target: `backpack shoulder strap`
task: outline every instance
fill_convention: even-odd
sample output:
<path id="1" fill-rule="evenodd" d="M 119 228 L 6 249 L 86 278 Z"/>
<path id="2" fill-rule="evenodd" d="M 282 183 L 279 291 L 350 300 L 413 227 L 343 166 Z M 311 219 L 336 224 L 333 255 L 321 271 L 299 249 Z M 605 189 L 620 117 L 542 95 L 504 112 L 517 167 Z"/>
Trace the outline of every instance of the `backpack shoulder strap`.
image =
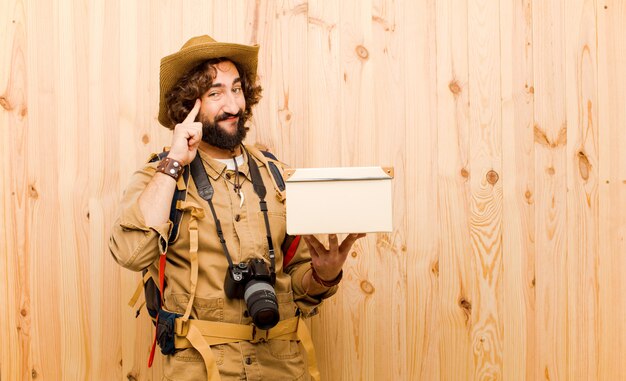
<path id="1" fill-rule="evenodd" d="M 183 189 L 177 185 L 174 195 L 171 202 L 169 219 L 172 223 L 172 228 L 169 236 L 168 243 L 171 244 L 178 238 L 179 228 L 183 213 L 182 210 L 177 209 L 177 201 L 185 201 L 190 174 L 189 165 L 186 165 L 183 171 L 183 180 L 185 185 Z M 153 154 L 149 160 L 150 163 L 162 160 L 168 155 L 169 151 L 164 151 L 158 154 Z"/>
<path id="2" fill-rule="evenodd" d="M 280 191 L 285 191 L 285 183 L 281 173 L 278 167 L 275 162 L 278 162 L 278 160 L 275 155 L 274 155 L 268 151 L 260 151 L 266 157 L 273 160 L 273 161 L 268 160 L 267 163 L 268 169 Z"/>
<path id="3" fill-rule="evenodd" d="M 255 146 L 250 146 L 246 145 L 245 147 L 252 156 L 265 166 L 268 172 L 271 176 L 274 184 L 275 189 L 280 193 L 282 198 L 284 199 L 285 184 L 279 164 L 283 164 L 273 154 L 266 150 L 263 150 Z"/>

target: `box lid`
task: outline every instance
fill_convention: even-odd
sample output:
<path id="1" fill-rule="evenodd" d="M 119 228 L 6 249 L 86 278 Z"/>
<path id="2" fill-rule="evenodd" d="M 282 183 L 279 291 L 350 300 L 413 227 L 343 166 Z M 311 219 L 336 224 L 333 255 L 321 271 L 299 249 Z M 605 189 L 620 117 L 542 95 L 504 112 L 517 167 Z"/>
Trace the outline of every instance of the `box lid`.
<path id="1" fill-rule="evenodd" d="M 329 181 L 371 180 L 392 179 L 394 176 L 393 167 L 330 167 L 328 168 L 310 168 L 288 169 L 285 172 L 285 182 L 291 182 Z"/>

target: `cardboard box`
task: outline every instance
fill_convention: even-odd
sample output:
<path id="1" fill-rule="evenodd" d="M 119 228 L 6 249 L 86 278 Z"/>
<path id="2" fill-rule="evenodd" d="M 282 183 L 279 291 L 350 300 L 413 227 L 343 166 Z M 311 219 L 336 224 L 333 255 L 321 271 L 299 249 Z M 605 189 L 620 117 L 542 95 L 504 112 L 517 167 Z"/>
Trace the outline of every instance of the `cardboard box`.
<path id="1" fill-rule="evenodd" d="M 391 181 L 393 177 L 393 168 L 373 167 L 341 167 L 339 168 L 306 168 L 290 169 L 285 172 L 286 192 L 287 233 L 291 235 L 310 234 L 388 232 L 392 232 L 392 196 Z"/>

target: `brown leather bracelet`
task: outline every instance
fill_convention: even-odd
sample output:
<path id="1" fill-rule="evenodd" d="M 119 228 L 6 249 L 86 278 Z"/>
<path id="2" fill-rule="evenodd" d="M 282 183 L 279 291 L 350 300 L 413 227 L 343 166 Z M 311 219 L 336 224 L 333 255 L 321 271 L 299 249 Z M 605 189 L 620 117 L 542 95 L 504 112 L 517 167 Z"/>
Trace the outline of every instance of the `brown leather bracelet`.
<path id="1" fill-rule="evenodd" d="M 162 159 L 158 165 L 155 171 L 163 173 L 171 177 L 177 181 L 181 174 L 183 170 L 182 164 L 178 161 L 168 157 Z"/>
<path id="2" fill-rule="evenodd" d="M 336 285 L 339 284 L 342 279 L 343 274 L 343 270 L 341 270 L 337 277 L 331 281 L 327 281 L 320 278 L 312 264 L 311 263 L 312 276 L 315 281 L 319 284 L 325 287 L 331 287 Z"/>

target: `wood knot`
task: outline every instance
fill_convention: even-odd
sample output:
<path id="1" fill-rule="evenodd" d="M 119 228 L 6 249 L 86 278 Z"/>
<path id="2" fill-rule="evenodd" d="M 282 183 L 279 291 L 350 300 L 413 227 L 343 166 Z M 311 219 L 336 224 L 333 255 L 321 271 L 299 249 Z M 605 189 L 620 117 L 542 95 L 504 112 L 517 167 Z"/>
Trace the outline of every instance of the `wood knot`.
<path id="1" fill-rule="evenodd" d="M 367 60 L 369 56 L 369 53 L 367 49 L 362 45 L 358 45 L 355 49 L 357 56 L 362 60 Z"/>
<path id="2" fill-rule="evenodd" d="M 486 174 L 486 178 L 488 182 L 492 185 L 494 185 L 498 182 L 499 178 L 499 176 L 497 172 L 493 170 L 491 170 Z"/>
<path id="3" fill-rule="evenodd" d="M 38 374 L 36 370 L 34 369 L 32 369 L 31 373 L 31 377 L 34 379 L 38 377 Z"/>
<path id="4" fill-rule="evenodd" d="M 533 203 L 532 196 L 532 192 L 530 190 L 526 190 L 525 194 L 524 195 L 526 199 L 528 204 L 532 204 Z"/>
<path id="5" fill-rule="evenodd" d="M 24 317 L 26 317 L 28 315 L 28 311 L 27 310 L 23 308 L 23 309 L 20 310 L 20 314 Z"/>
<path id="6" fill-rule="evenodd" d="M 439 262 L 437 261 L 436 260 L 431 269 L 431 271 L 435 276 L 439 276 Z"/>
<path id="7" fill-rule="evenodd" d="M 29 185 L 29 196 L 34 199 L 38 199 L 38 192 L 34 186 L 35 185 L 31 185 L 33 184 Z"/>
<path id="8" fill-rule="evenodd" d="M 467 179 L 469 176 L 469 172 L 466 168 L 462 168 L 460 173 L 462 177 Z"/>
<path id="9" fill-rule="evenodd" d="M 370 295 L 374 293 L 375 292 L 375 288 L 374 287 L 369 281 L 365 280 L 363 280 L 362 282 L 361 280 L 360 286 L 361 288 L 364 293 Z"/>
<path id="10" fill-rule="evenodd" d="M 356 251 L 353 251 L 351 254 L 352 257 L 355 258 L 356 258 L 358 254 L 357 253 Z"/>
<path id="11" fill-rule="evenodd" d="M 459 301 L 459 305 L 465 310 L 470 313 L 472 308 L 471 303 L 464 298 L 462 296 Z"/>
<path id="12" fill-rule="evenodd" d="M 458 96 L 458 95 L 461 91 L 461 87 L 456 79 L 453 79 L 449 84 L 449 90 L 455 95 L 453 96 Z"/>
<path id="13" fill-rule="evenodd" d="M 127 379 L 130 381 L 137 381 L 138 377 L 137 379 L 137 374 L 134 372 L 129 372 L 127 375 Z"/>
<path id="14" fill-rule="evenodd" d="M 5 96 L 0 96 L 0 104 L 5 110 L 10 111 L 12 110 L 12 106 L 8 100 Z"/>
<path id="15" fill-rule="evenodd" d="M 279 111 L 279 117 L 283 120 L 285 124 L 288 124 L 292 118 L 292 113 L 289 109 L 285 108 L 280 110 Z"/>
<path id="16" fill-rule="evenodd" d="M 470 302 L 468 301 L 463 297 L 462 296 L 459 300 L 459 305 L 463 311 L 465 315 L 466 324 L 469 323 L 471 314 L 472 306 Z"/>
<path id="17" fill-rule="evenodd" d="M 578 153 L 579 165 L 579 171 L 582 178 L 586 181 L 589 179 L 589 174 L 591 166 L 591 165 L 587 157 L 583 151 L 579 151 Z"/>
<path id="18" fill-rule="evenodd" d="M 142 137 L 142 143 L 146 145 L 150 142 L 150 138 L 149 135 L 145 134 Z"/>
<path id="19" fill-rule="evenodd" d="M 555 174 L 555 170 L 554 167 L 551 166 L 546 169 L 546 173 L 551 176 Z"/>
<path id="20" fill-rule="evenodd" d="M 528 90 L 528 91 L 530 94 L 534 94 L 535 90 L 534 92 L 534 86 L 531 86 Z"/>

